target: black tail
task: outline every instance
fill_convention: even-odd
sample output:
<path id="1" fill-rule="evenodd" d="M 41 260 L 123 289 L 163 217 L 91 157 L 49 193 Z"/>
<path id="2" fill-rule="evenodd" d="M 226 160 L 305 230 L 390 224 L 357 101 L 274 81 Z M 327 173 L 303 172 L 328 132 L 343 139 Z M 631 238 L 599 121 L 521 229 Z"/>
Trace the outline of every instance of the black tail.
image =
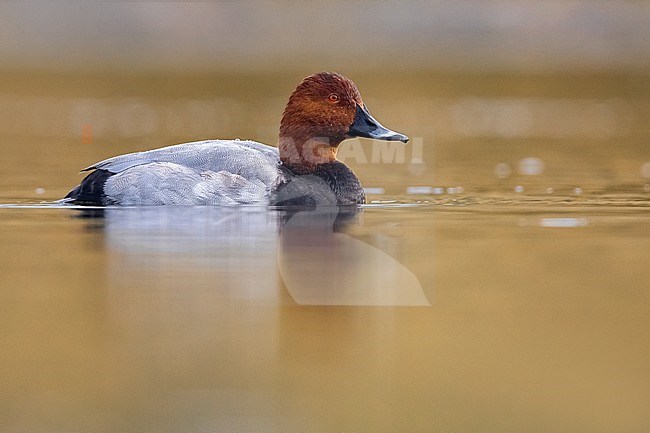
<path id="1" fill-rule="evenodd" d="M 106 170 L 97 169 L 84 178 L 81 183 L 66 195 L 65 199 L 72 199 L 73 204 L 90 205 L 106 205 L 104 187 L 107 179 L 115 174 Z"/>

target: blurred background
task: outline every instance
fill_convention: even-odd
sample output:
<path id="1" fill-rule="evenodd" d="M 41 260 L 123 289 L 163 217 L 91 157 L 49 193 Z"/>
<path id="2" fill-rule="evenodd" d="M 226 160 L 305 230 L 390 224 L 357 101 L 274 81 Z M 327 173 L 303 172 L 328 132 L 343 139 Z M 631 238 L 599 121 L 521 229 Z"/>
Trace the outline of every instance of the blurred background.
<path id="1" fill-rule="evenodd" d="M 647 1 L 502 1 L 468 1 L 374 2 L 360 1 L 306 2 L 260 1 L 224 2 L 10 2 L 0 4 L 0 143 L 2 150 L 0 198 L 57 198 L 80 179 L 76 170 L 114 154 L 209 138 L 249 138 L 275 145 L 279 120 L 288 95 L 303 77 L 320 70 L 336 70 L 354 79 L 376 117 L 389 127 L 407 134 L 414 139 L 392 159 L 370 144 L 346 143 L 340 155 L 369 187 L 395 195 L 414 190 L 427 193 L 457 188 L 537 193 L 616 190 L 643 193 L 650 189 L 650 151 L 648 146 L 650 105 L 650 5 Z"/>
<path id="2" fill-rule="evenodd" d="M 547 73 L 574 70 L 588 71 L 645 70 L 650 66 L 650 41 L 647 30 L 650 14 L 647 1 L 543 1 L 523 2 L 502 0 L 487 2 L 461 0 L 449 1 L 372 2 L 368 1 L 294 2 L 285 1 L 135 2 L 122 1 L 96 2 L 63 2 L 40 4 L 9 3 L 3 5 L 2 53 L 5 69 L 77 71 L 206 72 L 241 72 L 318 70 L 324 67 L 342 67 L 351 72 L 442 70 L 446 71 Z"/>
<path id="3" fill-rule="evenodd" d="M 348 142 L 340 154 L 368 186 L 384 193 L 468 191 L 512 191 L 544 194 L 607 191 L 645 193 L 650 189 L 650 123 L 650 3 L 645 1 L 500 1 L 381 1 L 285 2 L 281 1 L 201 2 L 10 2 L 0 4 L 0 147 L 0 200 L 57 198 L 79 180 L 77 170 L 111 155 L 206 138 L 249 138 L 271 144 L 276 142 L 279 119 L 288 95 L 304 76 L 324 69 L 345 73 L 356 82 L 375 116 L 386 125 L 413 137 L 411 144 L 384 156 L 373 144 Z"/>

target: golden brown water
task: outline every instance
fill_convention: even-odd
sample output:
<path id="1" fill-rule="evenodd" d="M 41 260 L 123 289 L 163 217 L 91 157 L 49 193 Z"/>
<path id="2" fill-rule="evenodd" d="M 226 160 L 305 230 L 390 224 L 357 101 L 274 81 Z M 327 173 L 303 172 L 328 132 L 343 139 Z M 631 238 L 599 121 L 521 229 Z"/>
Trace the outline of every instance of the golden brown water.
<path id="1" fill-rule="evenodd" d="M 333 207 L 294 213 L 260 208 L 199 208 L 107 209 L 102 217 L 86 218 L 77 210 L 48 206 L 0 207 L 0 305 L 4 326 L 0 327 L 0 432 L 278 431 L 641 432 L 650 430 L 649 284 L 650 280 L 650 179 L 647 116 L 650 110 L 647 76 L 470 76 L 412 75 L 400 82 L 379 75 L 354 77 L 375 117 L 422 144 L 422 163 L 413 160 L 412 147 L 404 148 L 404 161 L 372 162 L 373 143 L 349 147 L 349 162 L 367 187 L 384 189 L 368 196 L 373 203 L 355 215 Z M 115 154 L 208 137 L 242 137 L 273 143 L 284 99 L 300 76 L 234 77 L 12 76 L 0 81 L 0 147 L 0 200 L 4 205 L 58 199 L 79 180 L 78 169 Z"/>

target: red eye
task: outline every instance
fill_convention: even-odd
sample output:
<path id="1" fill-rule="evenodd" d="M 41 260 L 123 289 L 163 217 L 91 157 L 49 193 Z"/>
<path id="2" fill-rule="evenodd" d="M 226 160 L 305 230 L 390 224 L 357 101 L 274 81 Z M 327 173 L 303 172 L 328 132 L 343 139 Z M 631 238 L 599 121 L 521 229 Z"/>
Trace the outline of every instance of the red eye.
<path id="1" fill-rule="evenodd" d="M 339 96 L 335 94 L 330 94 L 328 97 L 328 101 L 332 103 L 337 103 L 339 100 Z"/>

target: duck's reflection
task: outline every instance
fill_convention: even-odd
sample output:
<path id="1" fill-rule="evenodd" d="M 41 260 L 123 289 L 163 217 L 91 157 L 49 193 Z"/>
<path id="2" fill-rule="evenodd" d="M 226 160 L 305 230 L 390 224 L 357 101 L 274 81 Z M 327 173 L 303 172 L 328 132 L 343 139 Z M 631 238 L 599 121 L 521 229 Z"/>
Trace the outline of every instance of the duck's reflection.
<path id="1" fill-rule="evenodd" d="M 357 208 L 335 207 L 321 207 L 308 211 L 296 212 L 284 223 L 279 240 L 278 268 L 285 285 L 292 297 L 299 305 L 407 305 L 414 306 L 429 305 L 418 280 L 413 273 L 387 253 L 374 246 L 370 245 L 344 233 L 346 225 L 359 224 Z"/>
<path id="2" fill-rule="evenodd" d="M 272 303 L 293 302 L 304 305 L 398 305 L 421 306 L 429 304 L 415 275 L 388 253 L 344 233 L 349 229 L 362 223 L 360 208 L 345 206 L 327 206 L 288 210 L 272 210 L 262 207 L 172 207 L 108 208 L 101 212 L 93 211 L 93 217 L 101 216 L 107 246 L 112 255 L 107 277 L 121 286 L 169 287 L 205 291 L 214 290 L 222 296 L 236 299 L 249 298 Z M 94 218 L 93 227 L 100 226 Z"/>

